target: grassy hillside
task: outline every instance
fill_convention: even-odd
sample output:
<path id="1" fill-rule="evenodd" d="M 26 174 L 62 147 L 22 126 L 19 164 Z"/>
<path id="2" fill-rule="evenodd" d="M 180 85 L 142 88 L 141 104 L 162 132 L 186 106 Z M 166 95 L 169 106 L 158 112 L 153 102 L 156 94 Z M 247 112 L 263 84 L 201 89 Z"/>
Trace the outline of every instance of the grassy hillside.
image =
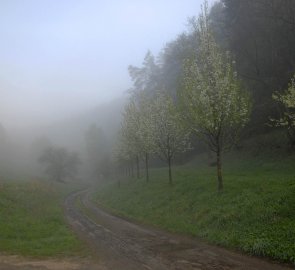
<path id="1" fill-rule="evenodd" d="M 168 184 L 167 168 L 152 170 L 150 183 L 145 183 L 144 180 L 126 179 L 121 184 L 120 189 L 116 183 L 109 184 L 98 191 L 94 199 L 116 212 L 171 231 L 201 237 L 212 243 L 241 250 L 250 254 L 270 257 L 277 260 L 295 263 L 295 156 L 280 156 L 274 155 L 270 158 L 245 154 L 227 156 L 224 162 L 224 190 L 223 194 L 218 194 L 214 167 L 209 167 L 206 156 L 200 157 L 190 164 L 183 166 L 174 169 L 174 184 L 171 188 Z"/>
<path id="2" fill-rule="evenodd" d="M 25 182 L 7 182 L 0 182 L 0 252 L 36 256 L 74 255 L 83 250 L 81 244 L 66 224 L 63 216 L 62 203 L 63 196 L 67 191 L 61 191 L 55 187 L 49 185 L 38 181 Z"/>

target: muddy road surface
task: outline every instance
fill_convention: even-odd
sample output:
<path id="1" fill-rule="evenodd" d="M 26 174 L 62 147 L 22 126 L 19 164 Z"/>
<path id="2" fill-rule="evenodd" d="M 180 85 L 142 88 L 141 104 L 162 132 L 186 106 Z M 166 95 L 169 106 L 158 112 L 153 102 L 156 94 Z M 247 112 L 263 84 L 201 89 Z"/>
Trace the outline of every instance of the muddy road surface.
<path id="1" fill-rule="evenodd" d="M 92 259 L 80 258 L 53 259 L 36 259 L 30 258 L 14 255 L 6 255 L 0 254 L 0 270 L 107 270 L 101 263 Z"/>
<path id="2" fill-rule="evenodd" d="M 290 267 L 276 264 L 260 259 L 246 256 L 217 247 L 206 244 L 201 241 L 164 232 L 160 230 L 137 224 L 111 214 L 100 208 L 91 201 L 91 191 L 82 191 L 70 195 L 65 202 L 65 212 L 67 219 L 73 228 L 82 238 L 86 240 L 96 253 L 100 260 L 107 269 L 118 270 L 167 270 L 217 270 L 215 269 L 226 270 L 234 269 L 241 270 L 275 270 L 292 269 Z"/>

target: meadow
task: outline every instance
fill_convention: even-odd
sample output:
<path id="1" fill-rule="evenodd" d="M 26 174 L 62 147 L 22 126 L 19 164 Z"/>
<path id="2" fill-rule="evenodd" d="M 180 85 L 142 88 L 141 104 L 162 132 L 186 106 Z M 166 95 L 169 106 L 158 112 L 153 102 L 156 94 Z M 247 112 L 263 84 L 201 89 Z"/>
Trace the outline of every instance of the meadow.
<path id="1" fill-rule="evenodd" d="M 66 186 L 61 186 L 43 181 L 20 181 L 6 180 L 0 182 L 0 252 L 7 254 L 17 254 L 36 257 L 61 256 L 70 256 L 85 253 L 85 248 L 68 226 L 64 217 L 63 212 L 62 203 L 64 198 L 70 191 L 70 187 Z"/>
<path id="2" fill-rule="evenodd" d="M 109 183 L 100 188 L 93 199 L 117 214 L 129 217 L 144 223 L 156 226 L 174 232 L 201 238 L 208 242 L 244 252 L 248 254 L 268 257 L 283 262 L 295 263 L 295 176 L 294 155 L 276 153 L 261 155 L 258 149 L 253 148 L 255 153 L 234 153 L 226 156 L 224 160 L 224 190 L 221 194 L 217 192 L 216 168 L 210 166 L 206 155 L 201 155 L 186 165 L 174 167 L 173 171 L 174 183 L 170 187 L 168 183 L 168 173 L 167 168 L 151 169 L 150 183 L 146 183 L 144 178 L 139 179 L 131 178 L 122 179 L 120 188 L 116 182 Z"/>

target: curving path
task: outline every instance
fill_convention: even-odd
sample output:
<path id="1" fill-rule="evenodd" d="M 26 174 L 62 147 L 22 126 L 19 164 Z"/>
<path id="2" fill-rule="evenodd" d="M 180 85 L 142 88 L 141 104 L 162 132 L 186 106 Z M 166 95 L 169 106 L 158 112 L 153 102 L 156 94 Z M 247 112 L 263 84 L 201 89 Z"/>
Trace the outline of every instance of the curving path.
<path id="1" fill-rule="evenodd" d="M 91 201 L 91 191 L 87 190 L 69 195 L 65 201 L 65 213 L 68 221 L 74 230 L 84 239 L 90 244 L 99 257 L 103 264 L 107 269 L 118 270 L 145 270 L 149 269 L 156 270 L 214 270 L 218 269 L 223 270 L 228 270 L 232 269 L 241 270 L 283 270 L 292 269 L 285 266 L 278 265 L 263 260 L 242 255 L 217 247 L 206 244 L 200 241 L 168 233 L 141 225 L 138 225 L 126 220 L 108 213 L 100 208 Z"/>

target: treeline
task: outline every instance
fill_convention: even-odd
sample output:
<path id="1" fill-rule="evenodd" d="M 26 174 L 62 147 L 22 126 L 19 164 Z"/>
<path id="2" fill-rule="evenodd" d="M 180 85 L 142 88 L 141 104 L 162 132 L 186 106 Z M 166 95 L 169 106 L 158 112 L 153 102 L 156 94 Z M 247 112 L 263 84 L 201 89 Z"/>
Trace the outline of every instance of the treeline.
<path id="1" fill-rule="evenodd" d="M 205 0 L 200 16 L 189 20 L 189 31 L 181 34 L 173 41 L 168 43 L 156 59 L 150 52 L 147 53 L 141 67 L 129 66 L 129 73 L 133 83 L 129 101 L 124 112 L 117 150 L 117 159 L 122 166 L 130 166 L 136 160 L 137 176 L 139 176 L 139 159 L 144 159 L 147 182 L 149 178 L 149 155 L 156 155 L 167 163 L 169 170 L 169 183 L 172 184 L 171 165 L 175 156 L 197 145 L 195 141 L 200 141 L 216 154 L 218 190 L 223 190 L 222 167 L 222 155 L 236 143 L 243 129 L 246 134 L 266 132 L 270 125 L 287 127 L 290 142 L 294 142 L 294 135 L 290 130 L 294 130 L 294 103 L 289 101 L 295 98 L 293 80 L 287 87 L 295 67 L 295 56 L 292 49 L 295 44 L 295 12 L 295 3 L 291 1 L 273 0 L 250 1 L 234 0 L 224 0 L 216 3 L 209 11 L 207 2 Z"/>

